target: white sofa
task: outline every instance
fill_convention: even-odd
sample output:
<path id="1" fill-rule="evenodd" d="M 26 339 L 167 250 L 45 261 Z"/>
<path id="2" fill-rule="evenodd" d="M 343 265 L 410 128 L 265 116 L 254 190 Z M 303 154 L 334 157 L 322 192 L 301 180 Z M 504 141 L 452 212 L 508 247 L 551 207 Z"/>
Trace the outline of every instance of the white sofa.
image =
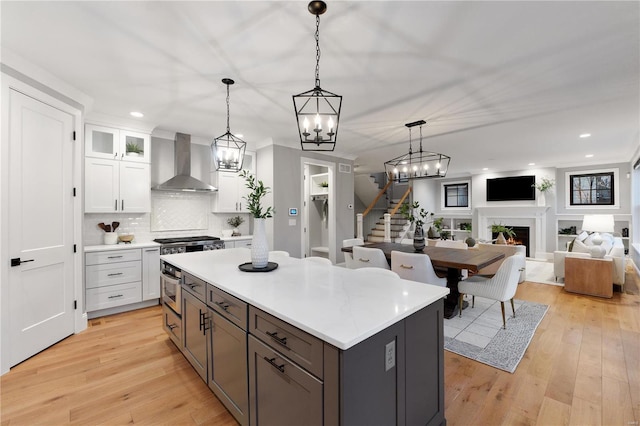
<path id="1" fill-rule="evenodd" d="M 554 252 L 554 273 L 556 281 L 565 278 L 565 267 L 564 262 L 566 257 L 571 257 L 592 258 L 590 248 L 593 244 L 592 241 L 596 234 L 586 235 L 583 233 L 577 237 L 572 243 L 571 251 L 567 250 Z M 613 262 L 613 270 L 612 283 L 624 286 L 625 280 L 625 259 L 624 246 L 621 238 L 613 236 L 604 232 L 601 236 L 603 240 L 602 245 L 605 249 L 605 254 L 604 258 L 611 258 Z"/>

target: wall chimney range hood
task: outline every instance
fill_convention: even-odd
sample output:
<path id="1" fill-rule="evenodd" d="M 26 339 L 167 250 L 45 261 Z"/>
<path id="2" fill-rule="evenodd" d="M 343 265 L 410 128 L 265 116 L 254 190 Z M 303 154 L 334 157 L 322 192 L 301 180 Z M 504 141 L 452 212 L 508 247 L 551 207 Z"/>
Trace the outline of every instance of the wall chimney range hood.
<path id="1" fill-rule="evenodd" d="M 218 189 L 191 176 L 191 135 L 180 133 L 176 133 L 175 140 L 175 176 L 167 181 L 152 188 L 153 190 L 168 191 L 201 192 L 214 192 Z"/>

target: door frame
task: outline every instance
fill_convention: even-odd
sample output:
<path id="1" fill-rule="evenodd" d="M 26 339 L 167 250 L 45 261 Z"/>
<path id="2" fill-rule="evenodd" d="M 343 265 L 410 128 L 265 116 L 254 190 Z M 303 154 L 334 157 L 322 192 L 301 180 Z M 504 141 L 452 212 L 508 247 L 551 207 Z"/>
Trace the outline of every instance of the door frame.
<path id="1" fill-rule="evenodd" d="M 11 226 L 8 222 L 9 212 L 8 206 L 9 196 L 9 134 L 10 112 L 9 107 L 10 91 L 14 90 L 43 103 L 73 116 L 73 128 L 76 134 L 72 163 L 72 181 L 76 191 L 73 208 L 73 239 L 76 245 L 76 254 L 73 258 L 74 295 L 79 307 L 74 312 L 74 334 L 87 328 L 87 316 L 84 309 L 83 272 L 84 259 L 83 252 L 83 202 L 84 186 L 83 181 L 84 177 L 83 162 L 84 150 L 82 126 L 83 113 L 79 109 L 52 96 L 2 71 L 1 76 L 1 108 L 2 112 L 0 130 L 0 233 L 0 376 L 10 370 L 9 346 L 11 333 L 9 312 L 9 287 L 8 280 L 9 274 L 10 244 L 7 230 Z"/>
<path id="2" fill-rule="evenodd" d="M 329 189 L 328 198 L 329 208 L 328 239 L 329 258 L 335 265 L 337 256 L 336 249 L 336 235 L 337 229 L 336 222 L 336 194 L 335 190 L 336 174 L 336 163 L 305 157 L 301 157 L 301 180 L 303 183 L 301 190 L 301 199 L 303 200 L 301 236 L 301 256 L 305 257 L 307 250 L 307 240 L 308 232 L 305 231 L 309 226 L 308 222 L 309 218 L 308 210 L 309 202 L 308 198 L 310 193 L 308 191 L 309 183 L 304 174 L 308 171 L 307 165 L 314 165 L 328 168 L 328 179 Z"/>

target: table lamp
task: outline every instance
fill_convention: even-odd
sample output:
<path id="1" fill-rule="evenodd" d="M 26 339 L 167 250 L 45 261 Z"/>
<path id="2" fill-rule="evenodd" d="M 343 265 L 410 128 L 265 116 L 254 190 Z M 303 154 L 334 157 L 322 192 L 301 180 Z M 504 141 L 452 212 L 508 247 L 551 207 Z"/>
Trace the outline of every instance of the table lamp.
<path id="1" fill-rule="evenodd" d="M 614 233 L 614 216 L 609 214 L 593 214 L 591 215 L 584 215 L 582 227 L 583 231 L 603 233 L 603 232 Z M 602 240 L 601 235 L 596 235 L 592 240 L 593 245 L 590 249 L 591 256 L 595 258 L 602 258 L 606 253 L 606 249 L 601 246 Z"/>

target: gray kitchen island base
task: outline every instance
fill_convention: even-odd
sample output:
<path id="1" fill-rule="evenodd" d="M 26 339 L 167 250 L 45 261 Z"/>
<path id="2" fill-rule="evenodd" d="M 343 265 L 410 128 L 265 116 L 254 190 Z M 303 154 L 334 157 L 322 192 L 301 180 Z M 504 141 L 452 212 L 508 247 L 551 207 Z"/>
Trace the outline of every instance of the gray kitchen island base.
<path id="1" fill-rule="evenodd" d="M 444 403 L 443 300 L 439 300 L 347 350 L 340 350 L 324 342 L 321 378 L 317 378 L 289 360 L 284 352 L 250 335 L 249 339 L 250 417 L 252 425 L 444 425 Z M 388 353 L 391 344 L 393 353 Z"/>
<path id="2" fill-rule="evenodd" d="M 263 426 L 360 425 L 442 425 L 446 423 L 444 415 L 444 347 L 443 324 L 444 298 L 449 293 L 446 288 L 373 274 L 362 274 L 343 268 L 315 264 L 292 258 L 279 258 L 280 268 L 267 274 L 248 274 L 238 271 L 237 266 L 248 260 L 250 252 L 246 248 L 163 256 L 162 260 L 182 270 L 181 287 L 181 311 L 173 311 L 167 304 L 163 308 L 164 326 L 170 337 L 219 399 L 241 425 Z"/>

